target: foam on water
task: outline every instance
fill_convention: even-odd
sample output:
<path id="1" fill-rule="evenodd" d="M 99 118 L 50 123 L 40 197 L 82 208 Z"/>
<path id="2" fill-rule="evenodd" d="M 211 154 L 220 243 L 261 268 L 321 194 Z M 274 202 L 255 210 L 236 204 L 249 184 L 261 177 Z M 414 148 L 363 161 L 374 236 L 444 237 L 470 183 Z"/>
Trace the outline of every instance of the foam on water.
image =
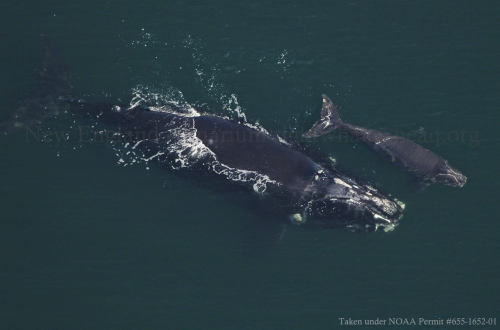
<path id="1" fill-rule="evenodd" d="M 210 59 L 204 54 L 203 49 L 204 47 L 200 41 L 194 39 L 189 35 L 184 41 L 184 48 L 191 52 L 191 56 L 195 65 L 195 71 L 198 77 L 199 82 L 201 83 L 211 99 L 221 104 L 223 110 L 232 116 L 235 116 L 242 119 L 246 122 L 247 120 L 243 109 L 239 104 L 237 95 L 228 91 L 227 90 L 225 85 L 220 81 L 219 72 L 221 71 L 220 64 Z M 242 71 L 231 67 L 231 72 L 238 73 Z"/>
<path id="2" fill-rule="evenodd" d="M 133 108 L 139 106 L 147 107 L 153 110 L 179 114 L 186 117 L 199 116 L 199 112 L 189 103 L 185 99 L 183 93 L 179 90 L 171 86 L 165 85 L 159 88 L 145 85 L 138 85 L 132 89 L 132 97 L 129 108 Z"/>
<path id="3" fill-rule="evenodd" d="M 133 143 L 128 142 L 123 144 L 114 143 L 113 147 L 118 158 L 117 164 L 125 166 L 156 161 L 168 166 L 174 170 L 189 169 L 196 165 L 206 166 L 215 173 L 224 177 L 229 180 L 251 184 L 253 190 L 257 193 L 265 193 L 268 184 L 280 184 L 267 176 L 254 171 L 243 170 L 234 168 L 220 162 L 212 151 L 198 138 L 194 118 L 201 115 L 199 111 L 192 107 L 184 98 L 182 92 L 171 87 L 160 89 L 139 85 L 132 90 L 133 97 L 130 103 L 130 108 L 141 106 L 146 107 L 152 111 L 157 111 L 181 115 L 180 121 L 170 124 L 172 127 L 159 134 L 159 151 L 150 156 L 146 156 L 143 148 L 139 148 L 144 141 L 140 141 Z M 247 126 L 263 132 L 269 133 L 259 126 L 245 123 L 243 124 Z M 233 99 L 237 103 L 235 95 Z"/>

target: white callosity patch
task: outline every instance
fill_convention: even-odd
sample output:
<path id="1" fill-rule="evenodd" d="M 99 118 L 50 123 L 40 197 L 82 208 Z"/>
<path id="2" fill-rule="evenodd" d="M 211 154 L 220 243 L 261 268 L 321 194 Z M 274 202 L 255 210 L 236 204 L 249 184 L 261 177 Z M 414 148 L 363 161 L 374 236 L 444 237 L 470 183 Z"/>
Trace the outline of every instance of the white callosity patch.
<path id="1" fill-rule="evenodd" d="M 365 185 L 363 190 L 351 180 L 349 180 L 353 188 L 353 191 L 360 192 L 355 195 L 358 197 L 359 202 L 357 201 L 355 202 L 364 205 L 372 205 L 378 210 L 380 210 L 386 214 L 390 215 L 394 215 L 399 212 L 399 208 L 404 209 L 404 203 L 396 200 L 392 200 L 385 198 L 374 188 L 368 185 Z M 373 215 L 375 219 L 383 220 L 387 225 L 394 227 L 393 222 L 382 215 L 377 211 L 369 209 L 369 210 Z M 335 182 L 338 183 L 336 178 Z"/>
<path id="2" fill-rule="evenodd" d="M 397 205 L 396 203 L 392 201 L 387 199 L 383 199 L 375 196 L 367 196 L 361 195 L 364 201 L 371 202 L 379 209 L 380 209 L 387 214 L 393 214 L 397 213 L 398 209 Z"/>
<path id="3" fill-rule="evenodd" d="M 373 215 L 373 219 L 377 221 L 373 225 L 375 231 L 381 228 L 386 232 L 393 230 L 396 225 L 394 222 L 381 215 L 373 210 L 367 209 Z M 362 202 L 363 201 L 356 200 L 351 198 L 341 201 L 356 208 L 362 209 L 366 209 L 366 200 Z M 365 227 L 370 227 L 370 225 L 366 224 Z M 360 229 L 358 228 L 351 228 L 354 229 Z M 369 200 L 372 201 L 371 197 Z M 389 202 L 391 201 L 386 201 Z"/>
<path id="4" fill-rule="evenodd" d="M 397 224 L 397 220 L 390 220 L 404 209 L 404 204 L 396 200 L 392 200 L 385 198 L 373 187 L 358 184 L 353 180 L 347 177 L 341 175 L 338 177 L 333 177 L 333 184 L 328 187 L 328 191 L 325 197 L 329 201 L 333 203 L 329 207 L 334 209 L 336 203 L 347 206 L 353 214 L 371 212 L 373 219 L 372 223 L 368 222 L 363 225 L 357 224 L 352 224 L 346 225 L 348 229 L 355 231 L 360 230 L 376 230 L 380 228 L 386 231 L 392 231 Z M 311 215 L 313 211 L 312 207 L 314 200 L 306 205 L 304 214 Z M 301 224 L 296 221 L 291 221 L 297 224 Z M 319 177 L 317 173 L 315 177 Z"/>
<path id="5" fill-rule="evenodd" d="M 398 206 L 402 206 L 396 202 L 382 197 L 379 197 L 380 195 L 376 189 L 372 187 L 366 186 L 367 190 L 363 189 L 351 182 L 351 185 L 347 184 L 343 181 L 335 178 L 335 182 L 338 183 L 341 181 L 347 186 L 350 186 L 351 190 L 356 196 L 356 203 L 363 205 L 372 205 L 378 210 L 380 210 L 386 214 L 393 215 L 398 213 Z M 380 219 L 388 223 L 392 223 L 392 221 L 383 216 L 379 213 L 369 209 L 369 210 L 373 215 L 375 219 Z"/>

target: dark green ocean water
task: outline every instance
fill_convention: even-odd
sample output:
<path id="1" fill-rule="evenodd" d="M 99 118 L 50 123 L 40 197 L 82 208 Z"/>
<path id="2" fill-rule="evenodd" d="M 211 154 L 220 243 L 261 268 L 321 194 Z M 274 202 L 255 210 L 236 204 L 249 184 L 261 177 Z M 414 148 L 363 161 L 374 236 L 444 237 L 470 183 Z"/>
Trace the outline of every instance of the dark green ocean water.
<path id="1" fill-rule="evenodd" d="M 275 246 L 249 257 L 240 243 L 245 228 L 257 215 L 232 203 L 222 196 L 154 166 L 120 166 L 114 149 L 100 143 L 49 143 L 26 140 L 26 131 L 0 138 L 0 329 L 343 329 L 339 319 L 402 319 L 497 318 L 497 326 L 474 326 L 481 329 L 500 327 L 499 201 L 500 135 L 500 3 L 496 1 L 329 1 L 309 3 L 304 1 L 103 1 L 2 1 L 0 5 L 0 119 L 6 120 L 32 88 L 40 62 L 40 33 L 50 36 L 61 52 L 72 74 L 75 96 L 91 101 L 129 102 L 137 90 L 150 98 L 176 95 L 192 105 L 201 106 L 222 115 L 235 115 L 238 111 L 270 131 L 296 133 L 309 128 L 319 116 L 322 92 L 330 96 L 339 107 L 343 121 L 388 132 L 402 132 L 423 138 L 422 145 L 448 160 L 469 178 L 463 189 L 434 185 L 417 194 L 412 188 L 409 176 L 381 160 L 361 144 L 321 140 L 312 145 L 336 160 L 340 168 L 377 186 L 406 203 L 404 217 L 395 231 L 358 234 L 342 231 L 321 231 L 290 227 Z M 77 118 L 50 121 L 43 125 L 81 125 Z M 412 328 L 441 329 L 461 328 L 445 325 Z M 392 325 L 393 330 L 410 328 Z"/>

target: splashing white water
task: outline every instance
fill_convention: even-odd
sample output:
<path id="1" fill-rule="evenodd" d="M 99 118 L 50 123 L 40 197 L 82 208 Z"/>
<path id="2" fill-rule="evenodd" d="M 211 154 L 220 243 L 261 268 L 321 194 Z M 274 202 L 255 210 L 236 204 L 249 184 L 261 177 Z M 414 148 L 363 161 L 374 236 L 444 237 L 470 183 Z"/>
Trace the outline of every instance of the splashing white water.
<path id="1" fill-rule="evenodd" d="M 225 85 L 220 80 L 220 71 L 230 69 L 235 73 L 241 72 L 241 69 L 236 69 L 231 66 L 226 66 L 224 70 L 220 67 L 225 65 L 224 61 L 220 64 L 211 59 L 204 54 L 203 49 L 204 47 L 200 41 L 194 39 L 189 35 L 184 42 L 184 48 L 191 52 L 191 56 L 195 64 L 195 71 L 199 81 L 203 86 L 211 99 L 221 104 L 222 105 L 222 109 L 231 115 L 242 119 L 246 122 L 246 116 L 244 110 L 239 104 L 237 95 L 228 91 Z"/>
<path id="2" fill-rule="evenodd" d="M 174 170 L 189 169 L 196 165 L 205 166 L 216 174 L 224 177 L 228 180 L 251 184 L 252 189 L 257 193 L 265 193 L 269 184 L 279 185 L 280 183 L 272 180 L 267 176 L 254 171 L 243 170 L 230 167 L 220 162 L 217 157 L 197 136 L 197 131 L 194 118 L 201 114 L 185 101 L 181 92 L 172 88 L 168 88 L 164 91 L 145 86 L 138 86 L 132 90 L 133 97 L 130 103 L 130 108 L 141 106 L 154 111 L 160 111 L 180 115 L 179 119 L 169 125 L 165 131 L 159 132 L 158 142 L 148 141 L 129 142 L 122 144 L 114 143 L 113 147 L 118 158 L 117 164 L 124 166 L 129 166 L 143 163 L 148 166 L 149 162 L 156 161 Z M 153 154 L 144 155 L 148 147 L 148 143 L 156 143 L 158 151 Z M 266 132 L 258 126 L 244 124 L 250 127 Z M 234 102 L 238 102 L 235 95 Z"/>

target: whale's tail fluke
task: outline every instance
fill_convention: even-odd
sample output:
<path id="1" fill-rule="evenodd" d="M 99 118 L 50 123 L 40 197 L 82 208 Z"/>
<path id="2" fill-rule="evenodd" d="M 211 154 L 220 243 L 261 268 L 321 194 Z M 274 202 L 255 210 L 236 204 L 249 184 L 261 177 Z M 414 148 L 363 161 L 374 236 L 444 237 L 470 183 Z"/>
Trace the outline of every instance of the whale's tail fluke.
<path id="1" fill-rule="evenodd" d="M 38 81 L 38 85 L 34 92 L 36 92 L 34 96 L 45 97 L 50 96 L 67 97 L 72 95 L 72 85 L 70 81 L 70 78 L 67 67 L 61 56 L 59 51 L 47 36 L 41 34 L 42 52 L 42 66 L 38 73 L 39 74 Z"/>
<path id="2" fill-rule="evenodd" d="M 321 115 L 321 119 L 316 122 L 309 131 L 302 135 L 306 138 L 311 138 L 319 136 L 327 133 L 336 129 L 342 124 L 342 120 L 340 119 L 339 114 L 335 106 L 331 100 L 324 94 L 322 94 L 323 100 Z"/>
<path id="3" fill-rule="evenodd" d="M 6 134 L 26 127 L 39 125 L 46 118 L 57 116 L 66 110 L 64 109 L 68 106 L 60 102 L 61 99 L 66 99 L 72 97 L 72 86 L 67 68 L 59 52 L 47 36 L 41 34 L 42 54 L 42 63 L 41 67 L 38 71 L 38 78 L 35 87 L 25 100 L 21 103 L 18 109 L 12 114 L 11 119 L 0 123 L 0 133 Z"/>

